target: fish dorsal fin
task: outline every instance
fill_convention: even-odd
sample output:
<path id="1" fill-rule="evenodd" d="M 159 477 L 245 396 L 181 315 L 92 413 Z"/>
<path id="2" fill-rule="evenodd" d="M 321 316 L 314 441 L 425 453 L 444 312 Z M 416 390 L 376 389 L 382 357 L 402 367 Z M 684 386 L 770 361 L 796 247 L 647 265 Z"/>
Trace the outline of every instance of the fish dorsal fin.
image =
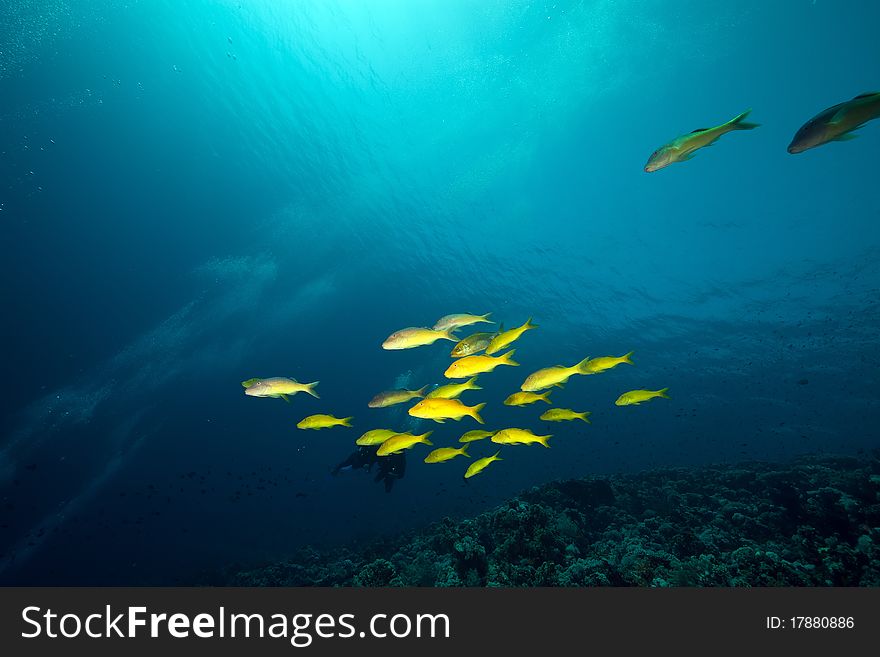
<path id="1" fill-rule="evenodd" d="M 694 130 L 689 134 L 693 134 L 706 131 L 710 129 L 708 128 L 700 128 L 695 130 Z"/>
<path id="2" fill-rule="evenodd" d="M 875 92 L 866 92 L 858 95 L 853 98 L 855 99 L 860 99 L 880 95 L 880 92 L 873 91 Z"/>

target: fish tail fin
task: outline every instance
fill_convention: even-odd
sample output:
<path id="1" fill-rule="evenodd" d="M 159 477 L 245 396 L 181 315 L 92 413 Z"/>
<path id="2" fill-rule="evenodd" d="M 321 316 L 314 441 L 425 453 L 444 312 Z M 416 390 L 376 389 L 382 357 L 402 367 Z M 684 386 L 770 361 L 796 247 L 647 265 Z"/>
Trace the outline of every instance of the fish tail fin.
<path id="1" fill-rule="evenodd" d="M 581 413 L 576 413 L 577 417 L 581 419 L 585 422 L 591 424 L 591 419 L 590 421 L 588 417 L 590 414 L 590 412 L 583 412 Z"/>
<path id="2" fill-rule="evenodd" d="M 545 401 L 548 405 L 552 405 L 552 403 L 550 399 L 549 400 L 549 396 L 553 389 L 549 389 L 537 398 Z"/>
<path id="3" fill-rule="evenodd" d="M 539 444 L 546 448 L 550 448 L 548 441 L 552 436 L 553 435 L 547 435 L 545 436 L 539 436 L 538 439 Z"/>
<path id="4" fill-rule="evenodd" d="M 473 376 L 467 383 L 467 384 L 471 390 L 482 390 L 483 388 L 479 386 L 476 385 L 477 380 L 477 376 Z"/>
<path id="5" fill-rule="evenodd" d="M 443 339 L 450 340 L 454 342 L 459 342 L 459 338 L 454 334 L 458 327 L 452 327 L 442 331 L 440 338 Z"/>
<path id="6" fill-rule="evenodd" d="M 727 123 L 735 130 L 749 130 L 759 127 L 762 124 L 746 122 L 743 120 L 749 115 L 752 110 L 750 109 L 733 118 L 733 119 Z"/>
<path id="7" fill-rule="evenodd" d="M 634 364 L 631 359 L 632 355 L 635 352 L 631 351 L 629 352 L 623 356 L 621 362 L 633 365 Z"/>
<path id="8" fill-rule="evenodd" d="M 432 384 L 426 384 L 426 385 L 416 391 L 418 397 L 424 398 L 426 395 L 431 385 Z"/>
<path id="9" fill-rule="evenodd" d="M 670 399 L 669 395 L 667 394 L 669 389 L 668 387 L 664 388 L 657 391 L 658 396 L 662 398 Z"/>
<path id="10" fill-rule="evenodd" d="M 469 458 L 470 458 L 470 455 L 467 450 L 469 445 L 466 442 L 459 450 L 461 454 Z"/>
<path id="11" fill-rule="evenodd" d="M 494 460 L 502 460 L 499 456 L 499 455 L 501 451 L 500 448 L 491 458 Z"/>
<path id="12" fill-rule="evenodd" d="M 588 364 L 591 358 L 588 356 L 574 366 L 574 368 L 578 373 L 583 374 L 589 374 Z"/>
<path id="13" fill-rule="evenodd" d="M 489 319 L 491 312 L 485 314 L 480 316 L 483 321 L 489 323 L 493 323 L 495 322 Z"/>
<path id="14" fill-rule="evenodd" d="M 433 444 L 429 439 L 430 435 L 432 435 L 434 430 L 430 430 L 425 433 L 421 435 L 422 441 L 425 445 L 433 446 Z"/>
<path id="15" fill-rule="evenodd" d="M 533 317 L 529 317 L 526 322 L 524 326 L 524 330 L 526 330 L 538 328 L 538 325 L 533 323 L 532 321 Z"/>
<path id="16" fill-rule="evenodd" d="M 305 388 L 304 391 L 315 398 L 320 398 L 316 391 L 313 389 L 319 384 L 319 380 L 311 383 L 305 384 Z"/>
<path id="17" fill-rule="evenodd" d="M 502 359 L 502 363 L 512 366 L 519 366 L 519 363 L 512 360 L 513 356 L 515 352 L 514 348 L 500 357 Z"/>
<path id="18" fill-rule="evenodd" d="M 481 403 L 474 406 L 471 410 L 471 416 L 477 421 L 481 424 L 486 424 L 482 418 L 479 413 L 484 407 L 485 407 L 486 403 Z"/>
<path id="19" fill-rule="evenodd" d="M 354 418 L 354 416 L 348 416 L 350 417 L 342 418 L 340 422 L 341 426 L 350 427 L 352 426 L 351 422 Z"/>

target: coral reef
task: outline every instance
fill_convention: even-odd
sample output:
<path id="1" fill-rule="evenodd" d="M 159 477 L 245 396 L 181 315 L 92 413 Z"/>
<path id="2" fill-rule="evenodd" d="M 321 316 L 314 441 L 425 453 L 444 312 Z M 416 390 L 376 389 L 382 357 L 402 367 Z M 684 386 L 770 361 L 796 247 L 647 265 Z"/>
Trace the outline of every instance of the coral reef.
<path id="1" fill-rule="evenodd" d="M 879 586 L 880 574 L 880 450 L 860 457 L 805 457 L 786 464 L 757 463 L 654 470 L 644 473 L 554 482 L 527 491 L 494 510 L 457 522 L 447 518 L 419 531 L 379 542 L 357 552 L 347 549 L 321 553 L 305 548 L 285 562 L 230 575 L 229 585 L 348 586 Z"/>

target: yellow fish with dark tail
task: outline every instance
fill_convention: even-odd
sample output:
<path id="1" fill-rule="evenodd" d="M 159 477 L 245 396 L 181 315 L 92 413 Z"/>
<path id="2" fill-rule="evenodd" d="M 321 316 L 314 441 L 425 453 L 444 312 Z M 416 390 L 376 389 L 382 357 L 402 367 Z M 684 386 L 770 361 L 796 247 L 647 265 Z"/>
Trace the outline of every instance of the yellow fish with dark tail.
<path id="1" fill-rule="evenodd" d="M 744 122 L 744 120 L 752 110 L 748 110 L 729 121 L 713 128 L 701 128 L 679 137 L 656 150 L 650 157 L 644 168 L 645 172 L 654 172 L 673 163 L 686 161 L 692 158 L 699 149 L 710 146 L 722 136 L 729 132 L 739 130 L 750 130 L 760 126 L 760 124 Z"/>
<path id="2" fill-rule="evenodd" d="M 643 402 L 656 398 L 660 398 L 669 399 L 668 393 L 669 388 L 664 388 L 656 391 L 644 390 L 635 390 L 624 393 L 615 401 L 615 405 L 620 406 L 637 405 Z"/>
<path id="3" fill-rule="evenodd" d="M 827 109 L 815 116 L 798 130 L 788 148 L 789 153 L 796 154 L 832 141 L 849 141 L 857 136 L 851 133 L 867 122 L 880 117 L 880 92 L 868 92 Z"/>
<path id="4" fill-rule="evenodd" d="M 467 469 L 464 475 L 464 479 L 470 478 L 480 473 L 494 461 L 502 460 L 499 456 L 500 450 L 491 456 L 478 459 L 471 464 Z"/>
<path id="5" fill-rule="evenodd" d="M 332 415 L 324 414 L 316 414 L 307 417 L 300 421 L 296 426 L 300 429 L 312 429 L 316 430 L 338 426 L 351 427 L 352 416 L 344 418 L 337 418 Z"/>

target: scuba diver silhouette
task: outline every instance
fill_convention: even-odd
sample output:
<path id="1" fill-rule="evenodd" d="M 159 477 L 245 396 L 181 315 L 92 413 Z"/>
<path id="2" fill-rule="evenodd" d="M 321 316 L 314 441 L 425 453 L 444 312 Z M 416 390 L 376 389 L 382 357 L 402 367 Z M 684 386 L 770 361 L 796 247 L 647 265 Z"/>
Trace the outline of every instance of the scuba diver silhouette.
<path id="1" fill-rule="evenodd" d="M 354 470 L 364 468 L 371 473 L 373 465 L 377 463 L 377 471 L 373 481 L 377 483 L 382 481 L 386 492 L 390 492 L 396 480 L 404 477 L 406 466 L 406 458 L 403 452 L 386 456 L 377 456 L 379 445 L 374 446 L 361 446 L 331 470 L 331 474 L 335 476 L 341 471 L 348 469 Z"/>

